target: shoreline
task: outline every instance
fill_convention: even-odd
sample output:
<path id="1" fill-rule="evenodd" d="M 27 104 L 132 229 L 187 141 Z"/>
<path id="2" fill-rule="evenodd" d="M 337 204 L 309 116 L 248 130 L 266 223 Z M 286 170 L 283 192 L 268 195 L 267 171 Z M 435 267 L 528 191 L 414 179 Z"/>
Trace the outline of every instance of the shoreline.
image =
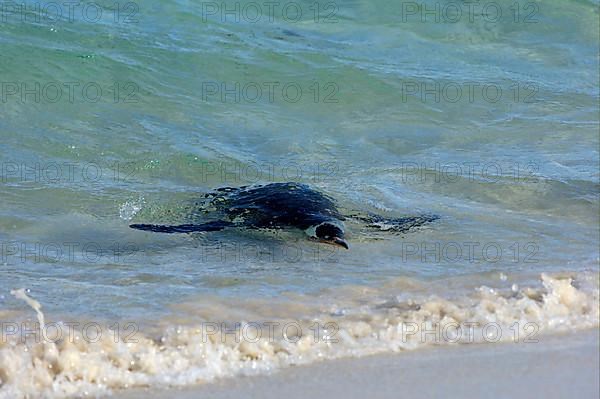
<path id="1" fill-rule="evenodd" d="M 553 398 L 569 397 L 576 391 L 579 398 L 596 398 L 600 396 L 600 335 L 598 327 L 590 330 L 568 334 L 541 336 L 538 343 L 525 343 L 473 344 L 450 346 L 443 346 L 391 354 L 382 354 L 357 358 L 346 358 L 287 368 L 272 374 L 219 380 L 213 383 L 183 388 L 160 389 L 156 388 L 135 389 L 128 391 L 115 391 L 112 397 L 122 399 L 167 399 L 175 396 L 179 399 L 248 397 L 302 399 L 309 397 L 338 397 L 363 399 L 374 395 L 379 399 L 397 399 L 401 393 L 401 397 L 440 397 L 449 398 L 480 397 L 523 397 L 532 395 Z"/>

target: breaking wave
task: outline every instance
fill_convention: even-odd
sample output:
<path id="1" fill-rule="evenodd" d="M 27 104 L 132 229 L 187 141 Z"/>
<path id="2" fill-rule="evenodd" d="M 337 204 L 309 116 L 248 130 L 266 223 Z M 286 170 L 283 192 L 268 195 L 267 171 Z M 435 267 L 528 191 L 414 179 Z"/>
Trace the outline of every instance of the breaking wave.
<path id="1" fill-rule="evenodd" d="M 541 284 L 520 287 L 515 284 L 506 289 L 478 286 L 456 298 L 449 294 L 443 297 L 410 292 L 411 281 L 402 281 L 409 294 L 399 292 L 399 283 L 380 288 L 349 287 L 341 294 L 323 293 L 317 298 L 295 298 L 284 309 L 266 301 L 257 301 L 245 309 L 232 309 L 226 322 L 190 313 L 190 319 L 197 317 L 204 320 L 184 323 L 166 322 L 157 334 L 136 332 L 134 338 L 125 334 L 90 334 L 89 329 L 73 328 L 59 337 L 58 331 L 68 327 L 65 322 L 46 323 L 39 303 L 20 290 L 11 292 L 33 308 L 38 322 L 29 321 L 29 334 L 21 334 L 17 323 L 4 323 L 0 348 L 0 398 L 47 397 L 52 398 L 107 395 L 115 390 L 151 386 L 182 386 L 209 382 L 216 379 L 271 372 L 284 367 L 343 357 L 358 357 L 378 353 L 410 350 L 434 345 L 503 342 L 535 342 L 544 334 L 579 330 L 599 326 L 599 294 L 598 273 L 585 273 L 540 276 Z M 213 309 L 216 318 L 225 305 L 208 301 L 201 306 Z M 182 309 L 198 309 L 199 303 L 183 304 Z"/>

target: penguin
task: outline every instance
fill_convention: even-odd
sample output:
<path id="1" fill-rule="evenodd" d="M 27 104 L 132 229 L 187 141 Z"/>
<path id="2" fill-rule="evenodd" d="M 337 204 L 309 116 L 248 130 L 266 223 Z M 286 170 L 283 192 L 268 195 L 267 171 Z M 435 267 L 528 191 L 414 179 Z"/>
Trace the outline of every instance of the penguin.
<path id="1" fill-rule="evenodd" d="M 345 236 L 345 228 L 344 221 L 350 218 L 366 222 L 368 227 L 381 229 L 385 225 L 385 230 L 400 232 L 434 221 L 439 217 L 432 215 L 425 215 L 395 219 L 386 219 L 377 215 L 361 215 L 345 216 L 341 214 L 336 205 L 334 199 L 302 183 L 288 182 L 263 185 L 219 188 L 205 195 L 207 203 L 200 211 L 213 220 L 198 224 L 165 225 L 145 224 L 132 224 L 128 227 L 139 230 L 164 233 L 214 232 L 229 228 L 264 229 L 298 229 L 304 231 L 308 239 L 349 249 Z"/>

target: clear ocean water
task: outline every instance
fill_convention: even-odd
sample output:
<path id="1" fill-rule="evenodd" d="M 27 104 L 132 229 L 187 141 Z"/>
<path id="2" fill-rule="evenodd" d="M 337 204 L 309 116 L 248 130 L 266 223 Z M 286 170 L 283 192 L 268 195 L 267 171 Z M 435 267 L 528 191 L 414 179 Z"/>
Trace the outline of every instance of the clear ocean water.
<path id="1" fill-rule="evenodd" d="M 0 397 L 76 397 L 86 392 L 95 396 L 134 386 L 188 385 L 322 359 L 420 347 L 423 341 L 405 345 L 393 332 L 403 322 L 430 323 L 484 321 L 506 325 L 534 323 L 545 333 L 598 326 L 599 208 L 599 1 L 495 1 L 476 3 L 378 1 L 208 2 L 143 0 L 83 2 L 73 6 L 55 2 L 0 2 L 0 315 L 3 323 L 0 347 Z M 159 235 L 128 229 L 131 222 L 178 222 L 188 217 L 196 199 L 216 187 L 300 181 L 331 195 L 346 212 L 370 212 L 395 217 L 425 213 L 441 215 L 440 221 L 403 235 L 348 224 L 350 251 L 336 250 L 308 241 L 298 232 L 229 231 L 201 235 Z M 193 335 L 206 323 L 282 322 L 294 320 L 312 334 L 309 323 L 335 324 L 340 342 L 275 340 L 256 343 L 200 342 Z M 23 322 L 36 323 L 39 304 L 47 323 L 97 323 L 104 335 L 98 342 L 83 339 L 34 342 L 23 336 Z M 113 343 L 109 327 L 117 323 L 122 333 L 135 330 L 136 343 Z"/>

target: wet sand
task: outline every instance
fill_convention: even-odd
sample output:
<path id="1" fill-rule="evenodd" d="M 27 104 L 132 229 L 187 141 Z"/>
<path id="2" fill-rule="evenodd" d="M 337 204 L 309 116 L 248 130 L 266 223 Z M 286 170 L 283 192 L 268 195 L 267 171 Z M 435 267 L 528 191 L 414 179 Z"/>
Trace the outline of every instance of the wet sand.
<path id="1" fill-rule="evenodd" d="M 600 363 L 599 330 L 595 329 L 568 335 L 540 336 L 538 343 L 479 344 L 437 347 L 395 354 L 378 355 L 361 358 L 333 360 L 306 366 L 292 367 L 270 375 L 225 379 L 213 384 L 200 385 L 192 388 L 163 390 L 143 389 L 126 392 L 115 392 L 115 397 L 125 399 L 164 399 L 176 397 L 181 399 L 204 398 L 217 399 L 222 398 L 303 399 L 313 397 L 322 397 L 396 399 L 400 397 L 482 398 L 529 397 L 561 398 L 572 397 L 597 399 L 600 395 Z"/>

